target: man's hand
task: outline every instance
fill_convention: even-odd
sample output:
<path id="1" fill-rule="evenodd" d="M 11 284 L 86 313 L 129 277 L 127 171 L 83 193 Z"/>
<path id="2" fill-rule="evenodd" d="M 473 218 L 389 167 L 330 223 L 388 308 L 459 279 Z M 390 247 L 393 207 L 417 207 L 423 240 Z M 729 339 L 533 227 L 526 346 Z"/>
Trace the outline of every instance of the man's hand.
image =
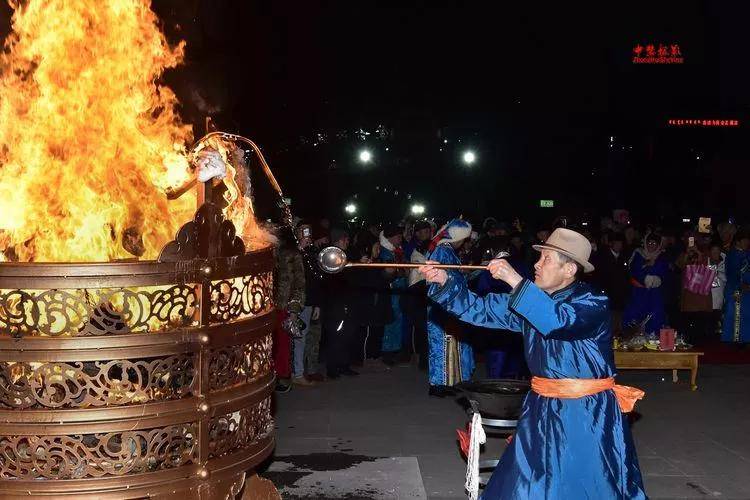
<path id="1" fill-rule="evenodd" d="M 435 261 L 427 261 L 425 265 L 419 267 L 418 270 L 425 278 L 428 283 L 436 283 L 442 286 L 447 282 L 448 276 L 445 270 L 433 267 L 434 264 L 440 264 Z"/>
<path id="2" fill-rule="evenodd" d="M 315 321 L 319 320 L 320 316 L 320 308 L 316 306 L 317 307 L 313 307 L 311 318 L 312 321 Z"/>
<path id="3" fill-rule="evenodd" d="M 494 278 L 505 282 L 513 288 L 515 288 L 523 279 L 505 259 L 494 259 L 489 263 L 488 268 L 489 271 Z"/>

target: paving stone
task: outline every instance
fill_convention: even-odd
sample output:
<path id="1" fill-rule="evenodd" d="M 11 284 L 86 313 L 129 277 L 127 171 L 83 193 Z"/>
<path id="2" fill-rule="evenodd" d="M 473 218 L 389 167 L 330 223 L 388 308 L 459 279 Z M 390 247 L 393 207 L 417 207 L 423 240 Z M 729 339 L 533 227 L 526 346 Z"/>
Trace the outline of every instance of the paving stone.
<path id="1" fill-rule="evenodd" d="M 310 389 L 295 389 L 287 394 L 276 394 L 277 456 L 291 455 L 320 457 L 360 456 L 372 460 L 395 458 L 414 461 L 409 474 L 418 471 L 427 499 L 462 499 L 465 463 L 457 448 L 455 429 L 465 425 L 467 418 L 463 408 L 453 399 L 428 398 L 426 375 L 413 367 L 397 368 L 324 383 Z M 708 365 L 699 368 L 699 391 L 692 392 L 685 384 L 672 384 L 670 372 L 624 371 L 618 377 L 619 382 L 646 390 L 646 398 L 636 406 L 639 417 L 632 427 L 647 492 L 652 500 L 688 498 L 750 499 L 750 483 L 746 480 L 750 467 L 750 436 L 745 429 L 750 406 L 747 388 L 750 384 L 750 365 Z M 338 474 L 326 486 L 330 496 L 288 498 L 334 498 L 335 491 L 346 492 L 356 475 Z M 486 456 L 499 454 L 505 446 L 499 441 L 486 447 Z M 387 488 L 370 494 L 389 499 Z"/>

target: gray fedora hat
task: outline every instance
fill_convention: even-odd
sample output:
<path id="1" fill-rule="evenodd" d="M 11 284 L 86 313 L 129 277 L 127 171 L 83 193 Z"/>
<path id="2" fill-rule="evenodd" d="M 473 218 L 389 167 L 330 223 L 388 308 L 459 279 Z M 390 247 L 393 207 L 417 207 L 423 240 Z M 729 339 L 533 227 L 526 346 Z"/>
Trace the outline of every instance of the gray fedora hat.
<path id="1" fill-rule="evenodd" d="M 589 261 L 591 254 L 592 248 L 590 243 L 586 237 L 579 233 L 566 228 L 559 228 L 554 230 L 547 240 L 542 244 L 532 246 L 537 251 L 544 249 L 554 250 L 569 257 L 583 266 L 584 272 L 588 273 L 593 271 L 594 267 Z"/>

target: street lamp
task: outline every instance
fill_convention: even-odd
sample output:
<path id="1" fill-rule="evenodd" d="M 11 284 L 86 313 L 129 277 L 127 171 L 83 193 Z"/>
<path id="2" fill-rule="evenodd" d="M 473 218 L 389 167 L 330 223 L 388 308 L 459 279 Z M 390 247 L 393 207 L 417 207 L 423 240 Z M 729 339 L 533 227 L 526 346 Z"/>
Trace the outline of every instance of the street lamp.
<path id="1" fill-rule="evenodd" d="M 372 154 L 369 150 L 365 149 L 364 149 L 359 152 L 358 157 L 360 162 L 365 164 L 370 162 L 372 159 Z"/>
<path id="2" fill-rule="evenodd" d="M 464 152 L 462 158 L 464 163 L 468 165 L 472 165 L 476 160 L 476 155 L 473 151 L 469 150 Z"/>
<path id="3" fill-rule="evenodd" d="M 357 208 L 355 204 L 353 203 L 348 203 L 344 208 L 345 212 L 349 214 L 355 214 L 357 210 Z"/>
<path id="4" fill-rule="evenodd" d="M 425 210 L 425 209 L 424 205 L 420 204 L 415 204 L 411 206 L 411 213 L 414 215 L 420 215 L 424 214 Z"/>

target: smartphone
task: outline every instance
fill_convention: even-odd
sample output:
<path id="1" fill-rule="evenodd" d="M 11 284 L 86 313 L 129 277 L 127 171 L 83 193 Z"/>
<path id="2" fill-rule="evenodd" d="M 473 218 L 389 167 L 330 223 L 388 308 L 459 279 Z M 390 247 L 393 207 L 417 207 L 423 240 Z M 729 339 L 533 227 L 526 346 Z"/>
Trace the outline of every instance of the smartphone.
<path id="1" fill-rule="evenodd" d="M 311 236 L 311 229 L 306 227 L 305 229 L 304 227 L 302 233 L 304 238 L 305 236 L 306 238 Z"/>
<path id="2" fill-rule="evenodd" d="M 711 218 L 709 217 L 700 217 L 698 223 L 698 231 L 701 233 L 706 234 L 710 234 L 711 232 Z"/>
<path id="3" fill-rule="evenodd" d="M 688 246 L 690 247 L 694 247 L 695 245 L 695 238 L 691 236 L 691 237 L 688 238 Z"/>

